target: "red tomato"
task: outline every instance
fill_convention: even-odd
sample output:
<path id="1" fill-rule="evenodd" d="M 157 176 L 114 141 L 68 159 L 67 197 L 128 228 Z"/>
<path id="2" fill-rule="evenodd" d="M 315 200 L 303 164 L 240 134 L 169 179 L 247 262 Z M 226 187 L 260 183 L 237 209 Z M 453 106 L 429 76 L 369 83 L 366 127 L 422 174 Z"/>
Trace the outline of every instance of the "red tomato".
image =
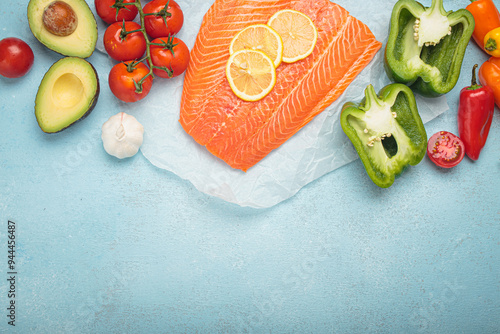
<path id="1" fill-rule="evenodd" d="M 133 60 L 141 58 L 146 50 L 146 41 L 142 31 L 135 31 L 142 28 L 138 23 L 130 21 L 125 21 L 124 23 L 118 22 L 111 24 L 106 30 L 104 36 L 104 47 L 110 57 L 118 61 L 124 61 Z M 131 33 L 126 32 L 134 31 Z"/>
<path id="2" fill-rule="evenodd" d="M 171 78 L 182 74 L 186 69 L 188 65 L 190 57 L 189 50 L 185 43 L 181 40 L 174 37 L 168 38 L 158 38 L 153 40 L 150 48 L 151 60 L 154 66 L 162 67 L 166 67 L 166 70 L 155 68 L 153 68 L 153 73 L 157 76 L 165 78 Z M 164 44 L 162 45 L 154 45 L 156 44 Z"/>
<path id="3" fill-rule="evenodd" d="M 183 13 L 179 5 L 174 0 L 153 0 L 145 5 L 143 9 L 145 14 L 157 13 L 157 15 L 146 15 L 144 18 L 144 23 L 147 34 L 153 38 L 163 37 L 171 35 L 174 35 L 179 32 L 183 24 Z"/>
<path id="4" fill-rule="evenodd" d="M 133 0 L 96 0 L 94 1 L 97 14 L 102 20 L 109 24 L 116 22 L 128 21 L 132 21 L 136 17 L 138 13 L 138 8 L 134 5 L 126 5 L 124 4 L 136 2 Z"/>
<path id="5" fill-rule="evenodd" d="M 29 71 L 33 64 L 34 60 L 34 55 L 32 50 L 29 45 L 20 39 L 11 37 L 0 40 L 0 75 L 9 78 L 17 78 L 25 75 Z"/>
<path id="6" fill-rule="evenodd" d="M 465 149 L 463 141 L 458 136 L 446 131 L 441 131 L 434 134 L 428 141 L 427 154 L 431 160 L 439 167 L 450 168 L 459 164 L 462 160 L 465 153 Z"/>
<path id="7" fill-rule="evenodd" d="M 115 96 L 122 101 L 127 102 L 135 102 L 140 100 L 147 96 L 152 86 L 153 78 L 150 74 L 142 83 L 142 92 L 137 92 L 139 82 L 150 72 L 148 67 L 143 62 L 135 63 L 129 62 L 120 63 L 116 64 L 110 71 L 108 80 L 110 89 Z"/>

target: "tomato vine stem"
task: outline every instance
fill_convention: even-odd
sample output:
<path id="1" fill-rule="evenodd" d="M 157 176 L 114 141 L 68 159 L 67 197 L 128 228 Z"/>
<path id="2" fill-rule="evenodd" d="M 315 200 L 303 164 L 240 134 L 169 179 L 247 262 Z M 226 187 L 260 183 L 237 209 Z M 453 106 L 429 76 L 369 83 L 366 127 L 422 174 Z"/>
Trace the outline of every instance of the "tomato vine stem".
<path id="1" fill-rule="evenodd" d="M 124 0 L 115 0 L 115 4 L 112 5 L 111 8 L 115 8 L 116 10 L 115 19 L 117 20 L 119 12 L 122 9 L 126 9 L 124 10 L 130 11 L 130 9 L 124 4 Z"/>
<path id="2" fill-rule="evenodd" d="M 129 31 L 126 31 L 125 26 L 125 20 L 123 23 L 120 38 L 125 39 L 128 34 L 138 32 L 142 33 L 146 42 L 146 55 L 140 60 L 131 62 L 127 67 L 127 69 L 130 73 L 138 63 L 146 61 L 149 68 L 149 73 L 147 74 L 137 82 L 133 81 L 136 88 L 136 93 L 142 93 L 142 86 L 145 80 L 150 76 L 154 78 L 153 70 L 158 69 L 167 72 L 168 76 L 173 76 L 173 70 L 163 66 L 155 66 L 152 61 L 150 48 L 153 46 L 160 46 L 171 51 L 173 55 L 173 47 L 177 44 L 173 44 L 173 37 L 169 36 L 167 42 L 162 40 L 163 43 L 152 43 L 150 40 L 145 28 L 145 17 L 149 15 L 161 16 L 165 23 L 168 27 L 166 18 L 172 15 L 168 10 L 169 2 L 168 0 L 166 4 L 159 12 L 149 13 L 144 13 L 142 7 L 141 0 L 136 0 L 126 5 L 134 5 L 138 10 L 141 28 Z M 123 0 L 115 0 L 114 8 L 117 8 L 117 15 L 120 8 L 125 7 L 123 4 Z"/>
<path id="3" fill-rule="evenodd" d="M 142 93 L 142 85 L 146 78 L 150 76 L 154 78 L 153 69 L 153 64 L 151 58 L 150 47 L 151 43 L 145 29 L 145 24 L 144 20 L 145 14 L 142 8 L 141 1 L 139 0 L 134 1 L 136 2 L 130 3 L 135 5 L 138 10 L 140 21 L 141 28 L 134 31 L 134 32 L 138 32 L 138 31 L 142 32 L 146 42 L 146 56 L 139 62 L 146 61 L 149 67 L 149 73 L 144 76 L 139 82 L 135 83 L 136 89 L 136 93 Z M 118 2 L 119 0 L 115 0 Z"/>

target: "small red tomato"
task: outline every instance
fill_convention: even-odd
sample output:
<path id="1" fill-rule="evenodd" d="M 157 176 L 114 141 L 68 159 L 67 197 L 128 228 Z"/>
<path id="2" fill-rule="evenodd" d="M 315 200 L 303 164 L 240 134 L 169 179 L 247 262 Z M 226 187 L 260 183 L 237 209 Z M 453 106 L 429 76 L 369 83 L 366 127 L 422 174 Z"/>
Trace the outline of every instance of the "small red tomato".
<path id="1" fill-rule="evenodd" d="M 446 131 L 440 131 L 431 136 L 428 142 L 427 150 L 427 154 L 429 157 L 437 166 L 445 168 L 450 168 L 459 164 L 462 160 L 465 153 L 465 149 L 463 141 L 458 136 Z"/>
<path id="2" fill-rule="evenodd" d="M 100 18 L 106 23 L 111 24 L 115 22 L 130 21 L 134 20 L 138 13 L 138 8 L 134 5 L 125 5 L 128 3 L 132 3 L 136 0 L 94 0 L 96 11 Z"/>
<path id="3" fill-rule="evenodd" d="M 153 81 L 153 77 L 149 73 L 149 69 L 143 62 L 129 62 L 120 63 L 116 64 L 110 71 L 108 80 L 110 89 L 115 96 L 122 101 L 127 102 L 136 102 L 146 97 L 151 89 Z"/>
<path id="4" fill-rule="evenodd" d="M 146 41 L 142 32 L 137 30 L 141 29 L 141 27 L 138 23 L 130 21 L 125 21 L 124 23 L 116 22 L 112 24 L 106 29 L 103 40 L 105 49 L 110 57 L 118 61 L 125 61 L 138 59 L 142 57 L 146 50 Z"/>
<path id="5" fill-rule="evenodd" d="M 163 37 L 165 36 L 174 35 L 179 32 L 182 27 L 184 18 L 182 10 L 176 2 L 172 0 L 153 0 L 145 5 L 143 9 L 145 14 L 149 14 L 156 13 L 156 15 L 146 15 L 144 18 L 144 23 L 147 34 L 153 38 Z"/>
<path id="6" fill-rule="evenodd" d="M 157 76 L 165 78 L 170 78 L 175 77 L 183 73 L 186 69 L 188 65 L 190 57 L 189 50 L 185 43 L 181 40 L 175 37 L 168 38 L 158 38 L 153 40 L 150 47 L 151 61 L 155 67 L 161 67 L 165 69 L 153 68 L 153 72 Z"/>
<path id="7" fill-rule="evenodd" d="M 0 40 L 0 75 L 9 78 L 17 78 L 25 75 L 32 67 L 34 60 L 34 55 L 32 50 L 29 45 L 20 39 L 18 38 L 11 37 Z"/>

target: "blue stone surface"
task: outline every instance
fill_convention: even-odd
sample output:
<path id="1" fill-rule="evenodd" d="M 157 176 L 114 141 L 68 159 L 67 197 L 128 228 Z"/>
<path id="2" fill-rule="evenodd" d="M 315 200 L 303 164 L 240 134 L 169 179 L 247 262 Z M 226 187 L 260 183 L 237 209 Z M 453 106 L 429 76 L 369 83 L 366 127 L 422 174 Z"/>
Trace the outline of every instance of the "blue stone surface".
<path id="1" fill-rule="evenodd" d="M 269 209 L 243 208 L 206 195 L 172 173 L 154 167 L 140 153 L 128 160 L 117 160 L 103 151 L 99 127 L 119 108 L 107 84 L 109 61 L 98 51 L 89 58 L 101 78 L 101 92 L 97 106 L 87 118 L 55 136 L 42 133 L 33 114 L 36 90 L 45 72 L 61 56 L 45 48 L 31 35 L 26 18 L 27 0 L 3 2 L 0 8 L 0 38 L 18 37 L 28 42 L 35 54 L 35 65 L 25 77 L 14 79 L 0 78 L 0 299 L 0 331 L 7 333 L 452 333 L 500 333 L 500 111 L 496 108 L 489 136 L 478 162 L 465 158 L 457 167 L 447 170 L 436 167 L 428 158 L 408 170 L 387 190 L 372 185 L 359 159 L 312 182 L 291 198 Z M 443 129 L 457 134 L 456 114 L 460 89 L 470 84 L 470 67 L 489 59 L 471 40 L 466 53 L 459 82 L 447 96 L 450 110 L 425 125 L 429 136 Z M 9 220 L 15 222 L 15 268 L 11 271 L 8 266 Z M 469 2 L 455 0 L 445 3 L 447 9 L 463 8 Z M 15 302 L 15 326 L 8 325 L 11 303 Z M 16 297 L 9 297 L 13 285 Z"/>

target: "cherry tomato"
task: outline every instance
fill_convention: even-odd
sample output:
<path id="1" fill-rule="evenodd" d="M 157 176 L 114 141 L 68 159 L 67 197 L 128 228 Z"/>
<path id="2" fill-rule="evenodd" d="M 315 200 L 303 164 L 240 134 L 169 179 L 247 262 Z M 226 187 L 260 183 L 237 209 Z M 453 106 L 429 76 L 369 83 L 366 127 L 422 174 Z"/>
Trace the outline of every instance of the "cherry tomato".
<path id="1" fill-rule="evenodd" d="M 150 72 L 148 67 L 144 63 L 127 61 L 128 62 L 117 63 L 110 71 L 108 80 L 110 89 L 115 96 L 122 101 L 127 102 L 135 102 L 145 98 L 148 94 L 152 86 L 153 78 L 151 75 L 147 76 Z M 148 77 L 142 82 L 142 92 L 137 92 L 139 82 L 146 76 Z"/>
<path id="2" fill-rule="evenodd" d="M 11 37 L 0 40 L 0 75 L 9 78 L 17 78 L 25 75 L 32 67 L 34 60 L 34 55 L 32 50 L 29 45 L 20 39 L 18 38 Z"/>
<path id="3" fill-rule="evenodd" d="M 153 67 L 153 73 L 157 76 L 165 78 L 170 78 L 175 77 L 183 73 L 186 69 L 188 65 L 190 57 L 189 50 L 185 43 L 181 40 L 175 37 L 171 37 L 169 38 L 158 38 L 153 40 L 150 48 L 151 60 L 154 66 L 163 67 L 167 68 L 164 70 Z M 158 44 L 164 44 L 162 45 L 156 45 Z"/>
<path id="4" fill-rule="evenodd" d="M 104 47 L 110 57 L 118 61 L 124 61 L 133 60 L 141 58 L 146 50 L 146 41 L 142 31 L 135 31 L 142 28 L 138 23 L 130 21 L 125 21 L 124 23 L 116 22 L 110 25 L 106 30 L 104 36 Z M 134 31 L 131 34 L 127 32 Z"/>
<path id="5" fill-rule="evenodd" d="M 176 2 L 172 0 L 153 0 L 145 5 L 143 9 L 145 14 L 157 13 L 157 15 L 145 15 L 144 20 L 145 28 L 148 35 L 153 38 L 157 38 L 172 35 L 174 35 L 179 32 L 182 27 L 184 18 L 182 10 Z"/>
<path id="6" fill-rule="evenodd" d="M 463 141 L 458 136 L 446 131 L 440 131 L 431 136 L 428 142 L 427 153 L 429 157 L 437 166 L 445 168 L 450 168 L 459 164 L 463 159 L 465 152 L 465 147 Z"/>
<path id="7" fill-rule="evenodd" d="M 125 5 L 128 3 L 132 3 L 136 0 L 94 0 L 96 11 L 100 18 L 106 23 L 111 24 L 115 22 L 130 21 L 134 20 L 138 13 L 138 8 L 134 5 Z"/>

